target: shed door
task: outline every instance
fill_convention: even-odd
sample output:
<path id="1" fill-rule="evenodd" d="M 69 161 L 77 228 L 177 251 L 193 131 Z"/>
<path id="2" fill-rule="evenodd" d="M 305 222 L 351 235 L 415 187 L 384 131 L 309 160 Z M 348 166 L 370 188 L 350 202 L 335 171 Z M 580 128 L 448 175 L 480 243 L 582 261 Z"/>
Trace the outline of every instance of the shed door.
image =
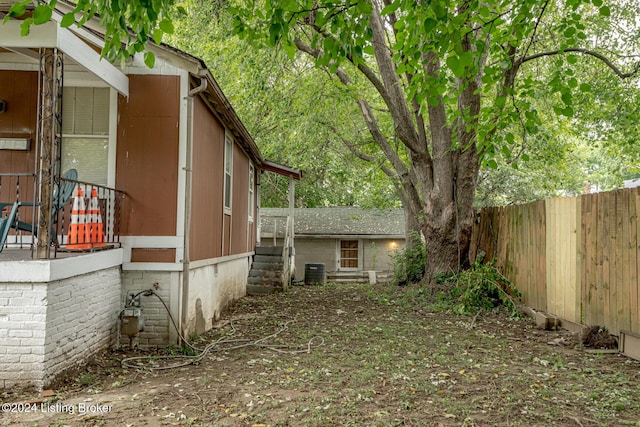
<path id="1" fill-rule="evenodd" d="M 340 240 L 339 245 L 339 260 L 340 270 L 359 270 L 360 249 L 359 240 Z"/>

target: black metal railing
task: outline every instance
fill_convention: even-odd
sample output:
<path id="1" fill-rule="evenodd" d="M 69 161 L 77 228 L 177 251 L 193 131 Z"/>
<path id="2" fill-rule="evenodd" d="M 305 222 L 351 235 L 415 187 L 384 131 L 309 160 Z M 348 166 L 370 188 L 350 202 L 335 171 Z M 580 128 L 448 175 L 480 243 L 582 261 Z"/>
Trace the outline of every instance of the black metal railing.
<path id="1" fill-rule="evenodd" d="M 0 173 L 0 209 L 2 217 L 4 220 L 3 225 L 10 228 L 1 236 L 4 240 L 0 243 L 3 247 L 22 248 L 31 248 L 34 241 L 33 232 L 19 229 L 17 225 L 26 225 L 35 224 L 37 220 L 37 184 L 36 175 L 32 173 Z M 18 209 L 13 210 L 14 204 L 18 204 Z M 12 211 L 14 216 L 10 218 Z"/>
<path id="2" fill-rule="evenodd" d="M 124 192 L 109 187 L 62 177 L 55 181 L 51 206 L 50 234 L 54 257 L 60 252 L 90 252 L 98 250 L 120 247 L 120 226 L 122 222 Z M 9 220 L 11 228 L 2 245 L 9 248 L 31 248 L 33 255 L 38 235 L 38 220 L 41 215 L 36 176 L 32 174 L 0 174 L 0 207 L 2 211 L 2 217 Z M 19 203 L 14 218 L 7 218 L 14 204 Z"/>
<path id="3" fill-rule="evenodd" d="M 69 252 L 74 251 L 85 252 L 111 248 L 120 247 L 120 236 L 123 210 L 122 205 L 124 197 L 124 192 L 108 187 L 91 183 L 61 178 L 60 186 L 61 190 L 66 186 L 73 185 L 73 194 L 64 207 L 58 212 L 56 225 L 57 251 Z"/>

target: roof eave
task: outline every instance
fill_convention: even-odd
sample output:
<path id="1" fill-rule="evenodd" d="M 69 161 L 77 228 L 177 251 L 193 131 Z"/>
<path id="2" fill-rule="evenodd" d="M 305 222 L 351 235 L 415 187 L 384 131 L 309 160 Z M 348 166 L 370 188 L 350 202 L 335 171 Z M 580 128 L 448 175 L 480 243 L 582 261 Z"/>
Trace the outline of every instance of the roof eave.
<path id="1" fill-rule="evenodd" d="M 327 239 L 367 239 L 376 240 L 387 239 L 396 240 L 405 239 L 405 234 L 351 234 L 347 233 L 339 234 L 332 234 L 330 233 L 320 234 L 299 232 L 297 229 L 295 235 L 297 239 L 302 238 L 311 238 L 318 239 L 322 238 Z"/>
<path id="2" fill-rule="evenodd" d="M 242 146 L 253 161 L 260 165 L 264 160 L 256 143 L 242 122 L 203 60 L 177 48 L 164 43 L 157 44 L 150 38 L 146 47 L 155 53 L 163 52 L 162 58 L 171 62 L 171 56 L 179 58 L 180 62 L 176 65 L 193 75 L 202 78 L 206 78 L 208 82 L 206 92 L 219 114 L 223 116 L 226 121 L 225 125 L 230 128 L 238 143 Z M 98 20 L 94 17 L 86 22 L 84 26 L 98 36 L 104 38 L 104 30 L 99 24 Z M 55 7 L 64 14 L 72 10 L 73 5 L 65 1 L 61 0 Z"/>
<path id="3" fill-rule="evenodd" d="M 272 161 L 268 160 L 264 160 L 261 166 L 263 170 L 271 172 L 282 175 L 291 177 L 296 180 L 300 180 L 302 177 L 302 173 L 300 170 L 294 169 L 288 166 L 282 165 Z"/>

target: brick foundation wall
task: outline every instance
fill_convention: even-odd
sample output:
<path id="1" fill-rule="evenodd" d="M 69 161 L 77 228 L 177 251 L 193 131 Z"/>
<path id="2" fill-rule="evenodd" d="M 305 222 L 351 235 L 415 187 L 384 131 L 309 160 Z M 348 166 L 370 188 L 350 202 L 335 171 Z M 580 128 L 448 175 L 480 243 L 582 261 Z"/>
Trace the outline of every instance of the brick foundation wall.
<path id="1" fill-rule="evenodd" d="M 120 303 L 121 281 L 119 268 L 112 268 L 49 284 L 48 291 L 45 349 L 45 372 L 59 372 L 73 366 L 89 356 L 114 344 L 118 322 L 118 316 L 121 309 Z"/>
<path id="2" fill-rule="evenodd" d="M 0 283 L 0 369 L 0 387 L 33 385 L 39 388 L 46 386 L 58 373 L 84 360 L 91 355 L 106 348 L 112 343 L 120 308 L 120 267 L 115 267 L 48 283 Z"/>
<path id="3" fill-rule="evenodd" d="M 4 388 L 19 384 L 33 384 L 40 387 L 44 379 L 44 357 L 45 349 L 47 284 L 0 283 L 0 387 Z"/>
<path id="4" fill-rule="evenodd" d="M 171 310 L 175 321 L 179 322 L 177 305 L 179 285 L 179 273 L 175 272 L 151 271 L 124 271 L 121 299 L 122 307 L 126 305 L 126 298 L 129 293 L 135 294 L 141 291 L 152 289 L 160 296 Z M 159 347 L 177 343 L 177 333 L 170 321 L 167 311 L 161 302 L 155 295 L 147 296 L 140 295 L 140 300 L 145 322 L 144 330 L 137 336 L 133 342 L 141 347 Z M 120 345 L 129 346 L 129 337 L 120 335 Z"/>

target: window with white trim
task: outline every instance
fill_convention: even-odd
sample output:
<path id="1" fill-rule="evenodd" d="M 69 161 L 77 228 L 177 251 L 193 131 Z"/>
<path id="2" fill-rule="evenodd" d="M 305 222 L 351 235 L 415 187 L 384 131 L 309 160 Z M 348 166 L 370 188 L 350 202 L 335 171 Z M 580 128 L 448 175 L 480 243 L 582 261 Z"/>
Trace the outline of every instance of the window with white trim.
<path id="1" fill-rule="evenodd" d="M 254 202 L 255 198 L 254 194 L 255 180 L 255 170 L 253 164 L 250 163 L 249 167 L 248 192 L 248 221 L 252 224 L 254 217 Z"/>
<path id="2" fill-rule="evenodd" d="M 340 259 L 340 269 L 345 270 L 353 269 L 352 270 L 358 269 L 359 265 L 359 240 L 340 240 L 340 247 L 339 251 Z"/>
<path id="3" fill-rule="evenodd" d="M 225 135 L 224 165 L 224 207 L 226 211 L 230 211 L 232 204 L 232 174 L 233 152 L 233 141 L 229 135 Z"/>
<path id="4" fill-rule="evenodd" d="M 78 180 L 97 184 L 106 185 L 108 178 L 109 124 L 110 102 L 110 88 L 74 87 L 63 87 L 63 103 L 61 159 L 63 172 L 72 168 L 78 170 Z"/>

